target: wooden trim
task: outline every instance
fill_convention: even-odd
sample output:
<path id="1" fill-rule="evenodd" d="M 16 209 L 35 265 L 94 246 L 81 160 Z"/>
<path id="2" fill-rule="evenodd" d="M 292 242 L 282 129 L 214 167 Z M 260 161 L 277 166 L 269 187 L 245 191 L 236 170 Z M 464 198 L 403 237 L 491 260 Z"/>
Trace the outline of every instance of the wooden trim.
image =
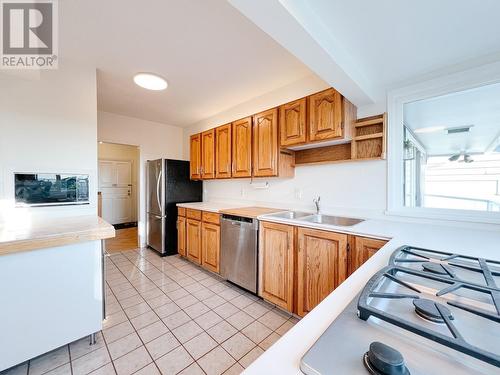
<path id="1" fill-rule="evenodd" d="M 374 116 L 357 120 L 355 124 L 353 125 L 356 127 L 361 127 L 378 124 L 382 122 L 383 120 L 384 119 L 379 116 L 381 115 L 377 115 L 375 116 Z"/>
<path id="2" fill-rule="evenodd" d="M 379 133 L 370 134 L 358 136 L 357 136 L 352 139 L 356 141 L 372 139 L 376 138 L 380 138 L 384 136 L 384 134 L 383 132 L 379 132 Z"/>
<path id="3" fill-rule="evenodd" d="M 178 216 L 180 216 L 185 217 L 186 215 L 186 208 L 182 207 L 178 207 Z"/>

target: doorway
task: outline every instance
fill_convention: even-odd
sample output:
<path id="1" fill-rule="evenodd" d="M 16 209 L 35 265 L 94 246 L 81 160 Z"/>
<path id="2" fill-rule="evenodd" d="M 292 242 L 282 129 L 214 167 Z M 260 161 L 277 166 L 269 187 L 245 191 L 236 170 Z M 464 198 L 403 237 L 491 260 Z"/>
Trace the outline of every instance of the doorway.
<path id="1" fill-rule="evenodd" d="M 102 142 L 98 143 L 98 181 L 99 203 L 99 216 L 114 226 L 116 231 L 116 237 L 105 241 L 107 252 L 115 252 L 135 249 L 139 246 L 137 222 L 138 222 L 139 193 L 138 189 L 139 185 L 138 179 L 139 173 L 139 150 L 138 146 Z"/>

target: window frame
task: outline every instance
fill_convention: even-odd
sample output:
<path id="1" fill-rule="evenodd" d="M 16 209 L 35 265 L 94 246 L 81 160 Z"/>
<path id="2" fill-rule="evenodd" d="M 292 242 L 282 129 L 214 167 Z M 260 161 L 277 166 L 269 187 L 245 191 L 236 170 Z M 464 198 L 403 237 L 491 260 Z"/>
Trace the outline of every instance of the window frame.
<path id="1" fill-rule="evenodd" d="M 421 82 L 390 91 L 387 97 L 388 116 L 387 157 L 388 164 L 387 187 L 387 207 L 386 214 L 390 215 L 420 218 L 448 220 L 467 222 L 500 224 L 500 213 L 469 210 L 431 208 L 419 207 L 404 207 L 404 190 L 403 186 L 404 178 L 403 147 L 404 132 L 403 119 L 403 110 L 404 104 L 420 100 L 427 99 L 456 92 L 480 87 L 491 84 L 500 83 L 500 62 L 495 62 L 470 69 L 441 76 L 441 77 Z"/>

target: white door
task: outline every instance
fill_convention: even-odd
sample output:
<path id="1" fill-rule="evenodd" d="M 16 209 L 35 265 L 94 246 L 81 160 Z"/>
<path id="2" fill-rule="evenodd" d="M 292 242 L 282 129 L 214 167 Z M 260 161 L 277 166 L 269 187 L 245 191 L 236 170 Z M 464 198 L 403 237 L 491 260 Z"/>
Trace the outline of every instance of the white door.
<path id="1" fill-rule="evenodd" d="M 117 224 L 131 222 L 133 219 L 132 205 L 131 162 L 127 161 L 105 161 L 101 160 L 99 163 L 99 189 L 102 195 L 102 218 L 112 224 Z"/>
<path id="2" fill-rule="evenodd" d="M 115 179 L 114 165 L 114 162 L 108 161 L 99 161 L 99 187 L 112 187 Z"/>

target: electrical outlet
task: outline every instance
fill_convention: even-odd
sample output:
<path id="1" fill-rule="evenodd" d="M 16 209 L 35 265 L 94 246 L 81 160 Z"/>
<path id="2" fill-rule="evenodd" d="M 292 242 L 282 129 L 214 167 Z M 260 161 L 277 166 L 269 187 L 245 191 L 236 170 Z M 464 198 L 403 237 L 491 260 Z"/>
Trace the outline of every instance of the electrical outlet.
<path id="1" fill-rule="evenodd" d="M 246 195 L 246 191 L 244 187 L 242 187 L 241 190 L 241 197 L 245 197 Z"/>
<path id="2" fill-rule="evenodd" d="M 302 200 L 303 194 L 303 193 L 302 189 L 298 189 L 298 188 L 294 190 L 294 195 L 296 200 Z"/>

